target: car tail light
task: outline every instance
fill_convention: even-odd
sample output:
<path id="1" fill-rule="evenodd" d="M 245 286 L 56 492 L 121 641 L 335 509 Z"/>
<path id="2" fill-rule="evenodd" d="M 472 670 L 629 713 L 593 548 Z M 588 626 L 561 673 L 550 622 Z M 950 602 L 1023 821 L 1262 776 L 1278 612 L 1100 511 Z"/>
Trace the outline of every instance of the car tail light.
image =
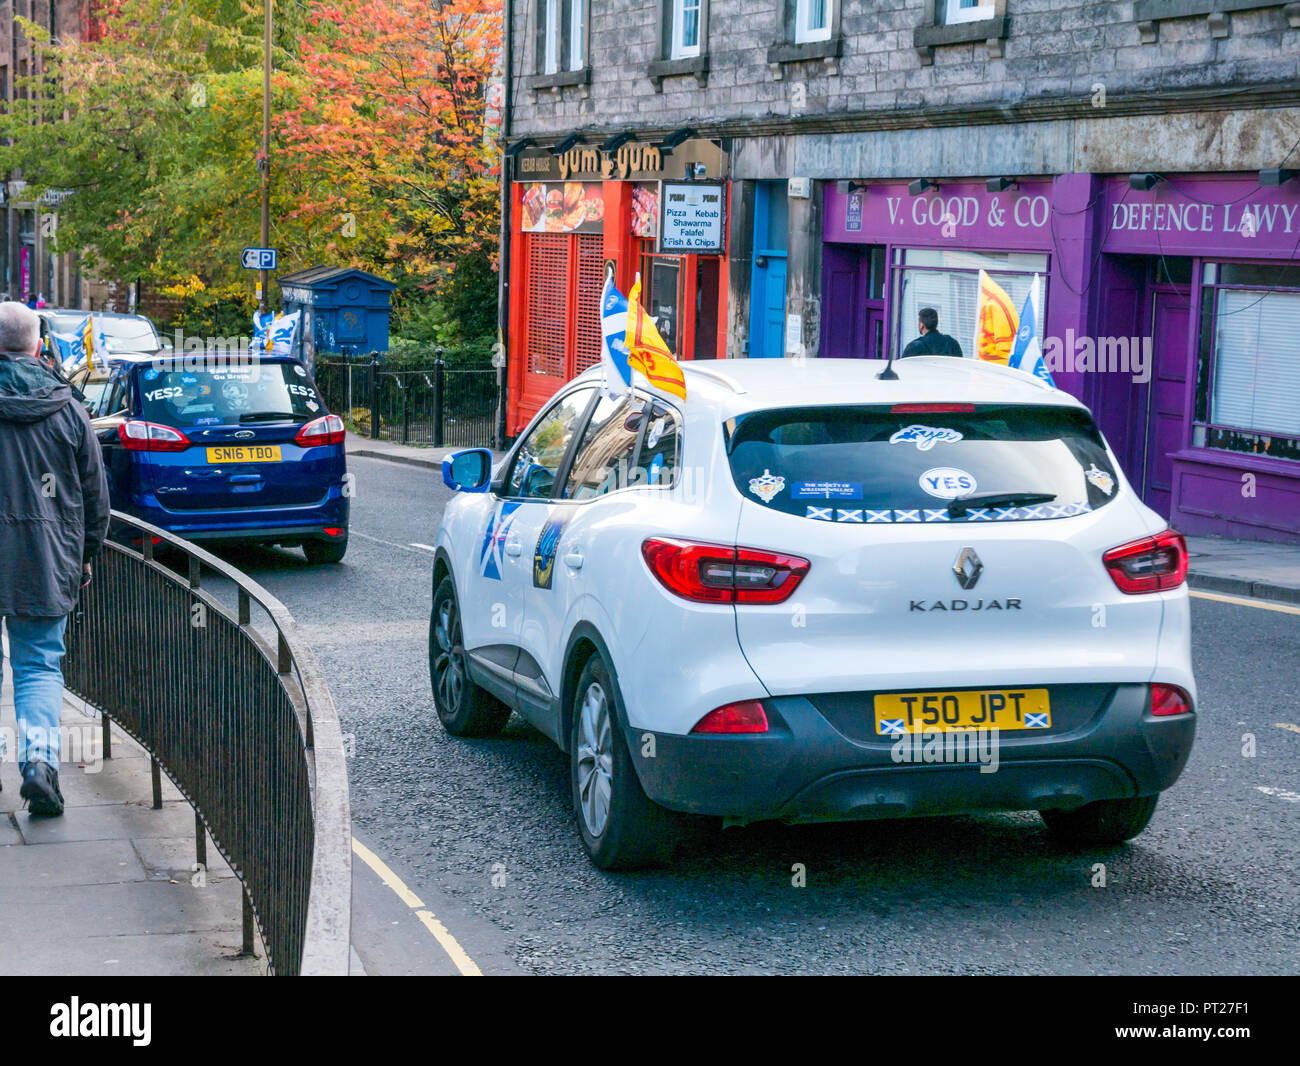
<path id="1" fill-rule="evenodd" d="M 809 569 L 809 561 L 799 557 L 749 548 L 735 547 L 670 538 L 649 538 L 642 544 L 642 553 L 651 571 L 666 589 L 686 599 L 703 602 L 752 604 L 772 604 L 787 600 Z"/>
<path id="2" fill-rule="evenodd" d="M 1151 714 L 1158 716 L 1169 716 L 1188 713 L 1192 712 L 1192 704 L 1190 695 L 1183 689 L 1177 686 L 1155 683 L 1150 686 L 1151 692 Z"/>
<path id="3" fill-rule="evenodd" d="M 332 413 L 305 424 L 295 436 L 294 443 L 302 447 L 343 444 L 345 436 L 344 425 L 340 417 Z"/>
<path id="4" fill-rule="evenodd" d="M 890 409 L 891 414 L 947 413 L 960 412 L 968 413 L 975 411 L 975 405 L 971 403 L 906 403 L 893 405 Z"/>
<path id="5" fill-rule="evenodd" d="M 118 431 L 120 441 L 127 450 L 155 452 L 181 452 L 191 447 L 192 443 L 186 435 L 171 427 L 141 420 L 126 420 L 119 424 Z"/>
<path id="6" fill-rule="evenodd" d="M 768 721 L 762 703 L 751 700 L 732 703 L 719 707 L 705 715 L 692 729 L 692 733 L 727 734 L 762 733 L 769 731 Z"/>
<path id="7" fill-rule="evenodd" d="M 1171 529 L 1155 535 L 1112 548 L 1104 554 L 1103 561 L 1117 587 L 1126 594 L 1140 594 L 1176 588 L 1184 582 L 1188 567 L 1188 557 L 1185 541 L 1182 535 Z"/>
<path id="8" fill-rule="evenodd" d="M 324 527 L 323 531 L 327 536 L 334 537 L 340 537 L 344 532 L 343 527 Z"/>

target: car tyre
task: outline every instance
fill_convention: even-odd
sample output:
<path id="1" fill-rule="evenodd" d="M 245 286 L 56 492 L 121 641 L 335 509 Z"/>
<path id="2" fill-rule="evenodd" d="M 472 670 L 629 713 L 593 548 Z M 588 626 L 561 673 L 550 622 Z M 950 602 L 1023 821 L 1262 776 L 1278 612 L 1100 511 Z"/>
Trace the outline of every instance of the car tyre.
<path id="1" fill-rule="evenodd" d="M 1050 833 L 1067 844 L 1100 845 L 1118 844 L 1136 837 L 1147 826 L 1157 806 L 1158 794 L 1125 799 L 1102 800 L 1086 804 L 1074 810 L 1043 810 L 1039 812 Z"/>
<path id="2" fill-rule="evenodd" d="M 598 652 L 589 657 L 582 671 L 575 691 L 570 740 L 570 780 L 575 815 L 583 844 L 592 862 L 601 869 L 616 870 L 658 865 L 670 861 L 679 838 L 679 821 L 676 815 L 652 802 L 642 789 L 619 722 L 622 718 L 621 696 L 607 664 Z"/>
<path id="3" fill-rule="evenodd" d="M 337 564 L 343 560 L 348 544 L 346 537 L 340 539 L 328 541 L 316 540 L 308 540 L 303 542 L 304 553 L 309 563 L 315 565 Z"/>
<path id="4" fill-rule="evenodd" d="M 438 585 L 434 595 L 429 632 L 429 669 L 436 711 L 447 733 L 459 737 L 482 737 L 496 734 L 504 727 L 511 714 L 511 709 L 473 681 L 468 672 L 458 605 L 452 578 L 448 575 Z"/>

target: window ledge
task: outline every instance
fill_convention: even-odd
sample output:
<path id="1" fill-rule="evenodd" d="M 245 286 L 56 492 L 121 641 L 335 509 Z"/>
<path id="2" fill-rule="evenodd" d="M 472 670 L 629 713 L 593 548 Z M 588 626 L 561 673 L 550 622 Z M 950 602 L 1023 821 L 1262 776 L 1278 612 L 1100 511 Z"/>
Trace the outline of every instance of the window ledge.
<path id="1" fill-rule="evenodd" d="M 1225 38 L 1231 35 L 1230 12 L 1275 7 L 1283 7 L 1291 28 L 1300 28 L 1300 3 L 1293 0 L 1135 0 L 1133 20 L 1138 24 L 1140 43 L 1145 44 L 1158 43 L 1160 22 L 1171 19 L 1206 16 L 1212 38 Z"/>
<path id="2" fill-rule="evenodd" d="M 770 46 L 767 53 L 767 63 L 771 69 L 774 80 L 782 80 L 784 76 L 784 64 L 822 60 L 831 73 L 838 74 L 838 62 L 843 53 L 843 35 L 821 41 L 799 43 L 783 42 Z"/>
<path id="3" fill-rule="evenodd" d="M 1003 53 L 1002 41 L 1007 37 L 1008 18 L 1004 15 L 977 21 L 947 25 L 925 25 L 915 28 L 913 35 L 913 45 L 923 65 L 932 65 L 934 47 L 982 41 L 986 44 L 990 58 L 1000 58 Z"/>
<path id="4" fill-rule="evenodd" d="M 564 88 L 580 86 L 585 87 L 590 86 L 592 68 L 588 66 L 577 70 L 563 71 L 553 74 L 531 75 L 527 80 L 526 85 L 529 90 L 536 93 L 549 90 L 559 94 Z"/>
<path id="5" fill-rule="evenodd" d="M 707 86 L 710 63 L 708 54 L 699 56 L 689 57 L 673 60 L 659 60 L 651 62 L 647 69 L 647 75 L 652 82 L 656 93 L 662 92 L 662 82 L 666 77 L 693 76 L 701 88 Z"/>

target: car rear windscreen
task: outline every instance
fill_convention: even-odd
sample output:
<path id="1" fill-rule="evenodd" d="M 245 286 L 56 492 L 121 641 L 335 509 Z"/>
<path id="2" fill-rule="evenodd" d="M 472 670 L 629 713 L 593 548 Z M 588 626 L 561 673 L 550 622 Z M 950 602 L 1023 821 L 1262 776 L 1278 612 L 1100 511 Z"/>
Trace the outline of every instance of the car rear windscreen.
<path id="1" fill-rule="evenodd" d="M 951 405 L 841 406 L 763 410 L 733 419 L 727 423 L 727 446 L 732 475 L 742 495 L 774 510 L 815 520 L 843 522 L 971 522 L 1062 518 L 1101 507 L 1117 496 L 1119 481 L 1095 424 L 1084 410 L 1051 406 L 955 404 Z"/>
<path id="2" fill-rule="evenodd" d="M 147 420 L 178 428 L 223 425 L 241 425 L 288 420 L 305 422 L 326 414 L 325 409 L 306 371 L 296 363 L 270 362 L 247 366 L 173 369 L 165 361 L 160 365 L 143 366 L 136 374 L 142 402 L 142 415 Z"/>

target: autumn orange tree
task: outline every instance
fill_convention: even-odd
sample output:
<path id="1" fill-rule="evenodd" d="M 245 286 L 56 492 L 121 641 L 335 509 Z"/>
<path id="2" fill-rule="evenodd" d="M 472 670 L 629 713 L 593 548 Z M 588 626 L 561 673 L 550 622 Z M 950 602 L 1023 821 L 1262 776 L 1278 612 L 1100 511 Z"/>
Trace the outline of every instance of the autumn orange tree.
<path id="1" fill-rule="evenodd" d="M 347 251 L 347 233 L 381 238 L 385 255 L 404 286 L 431 290 L 458 307 L 461 320 L 452 331 L 481 333 L 495 306 L 494 270 L 499 224 L 498 186 L 499 158 L 487 107 L 487 92 L 498 72 L 501 46 L 501 6 L 495 0 L 363 0 L 359 2 L 317 3 L 311 6 L 299 53 L 306 93 L 281 118 L 287 166 L 320 193 L 302 199 L 295 210 L 340 233 L 339 251 Z"/>

